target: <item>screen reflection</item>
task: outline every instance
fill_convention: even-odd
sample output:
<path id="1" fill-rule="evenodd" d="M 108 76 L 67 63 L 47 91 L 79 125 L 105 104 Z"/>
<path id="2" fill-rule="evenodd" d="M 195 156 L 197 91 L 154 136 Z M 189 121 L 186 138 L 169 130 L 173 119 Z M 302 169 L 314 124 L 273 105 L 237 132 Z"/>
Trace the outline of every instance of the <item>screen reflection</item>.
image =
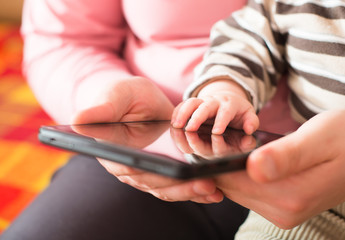
<path id="1" fill-rule="evenodd" d="M 261 143 L 254 135 L 246 135 L 243 131 L 232 129 L 228 129 L 221 135 L 217 135 L 211 134 L 211 125 L 204 125 L 196 132 L 188 132 L 183 129 L 177 129 L 172 127 L 169 121 L 156 121 L 154 122 L 139 122 L 117 123 L 88 124 L 82 125 L 75 125 L 70 128 L 74 133 L 89 137 L 97 141 L 110 145 L 116 144 L 124 147 L 128 147 L 143 152 L 160 155 L 191 164 L 202 164 L 206 161 L 221 161 L 235 159 L 239 154 L 248 153 Z"/>

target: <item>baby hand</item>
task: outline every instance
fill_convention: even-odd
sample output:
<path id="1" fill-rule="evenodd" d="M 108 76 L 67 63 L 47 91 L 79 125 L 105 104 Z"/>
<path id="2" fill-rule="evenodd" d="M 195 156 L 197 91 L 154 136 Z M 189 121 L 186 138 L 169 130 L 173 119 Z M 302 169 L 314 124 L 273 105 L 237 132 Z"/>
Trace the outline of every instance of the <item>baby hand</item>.
<path id="1" fill-rule="evenodd" d="M 185 131 L 196 131 L 202 123 L 209 119 L 214 119 L 214 124 L 212 130 L 212 134 L 222 134 L 228 125 L 235 128 L 244 130 L 247 134 L 251 134 L 259 127 L 259 120 L 252 105 L 249 101 L 245 91 L 235 82 L 227 80 L 219 80 L 206 85 L 199 93 L 197 97 L 188 99 L 177 106 L 173 112 L 171 124 L 176 128 L 182 128 L 185 126 Z"/>

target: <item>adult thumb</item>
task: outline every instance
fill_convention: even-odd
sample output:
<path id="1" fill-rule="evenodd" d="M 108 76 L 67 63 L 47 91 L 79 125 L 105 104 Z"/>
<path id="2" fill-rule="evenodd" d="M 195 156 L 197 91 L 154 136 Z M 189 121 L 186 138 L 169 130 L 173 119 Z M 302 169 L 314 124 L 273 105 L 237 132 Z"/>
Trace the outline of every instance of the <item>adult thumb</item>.
<path id="1" fill-rule="evenodd" d="M 269 143 L 252 152 L 248 158 L 247 169 L 249 176 L 254 180 L 258 182 L 269 182 L 279 180 L 293 175 L 317 165 L 328 159 L 327 154 L 323 148 L 318 147 L 320 143 L 319 139 L 313 132 L 305 131 L 297 131 L 274 141 Z"/>
<path id="2" fill-rule="evenodd" d="M 88 108 L 77 113 L 72 119 L 72 123 L 75 124 L 94 123 L 115 121 L 114 116 L 115 115 L 114 110 L 112 104 L 108 103 L 104 103 L 99 105 Z"/>

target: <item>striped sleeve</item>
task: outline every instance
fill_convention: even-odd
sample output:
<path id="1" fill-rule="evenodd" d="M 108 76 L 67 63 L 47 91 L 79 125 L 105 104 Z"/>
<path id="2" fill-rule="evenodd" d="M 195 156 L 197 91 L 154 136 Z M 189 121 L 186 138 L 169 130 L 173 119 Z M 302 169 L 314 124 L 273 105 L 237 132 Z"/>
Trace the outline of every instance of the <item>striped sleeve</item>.
<path id="1" fill-rule="evenodd" d="M 275 91 L 278 80 L 286 70 L 283 59 L 284 47 L 284 38 L 271 29 L 272 24 L 268 4 L 254 1 L 249 1 L 248 5 L 228 18 L 216 23 L 211 31 L 211 46 L 209 50 L 205 55 L 203 60 L 196 70 L 196 79 L 190 87 L 186 90 L 185 98 L 195 95 L 197 89 L 203 86 L 208 81 L 222 77 L 226 77 L 235 81 L 245 88 L 251 96 L 254 107 L 258 110 L 271 98 Z"/>
<path id="2" fill-rule="evenodd" d="M 288 36 L 286 47 L 286 60 L 289 67 L 289 85 L 292 91 L 290 102 L 292 113 L 295 119 L 302 122 L 325 110 L 336 109 L 345 109 L 345 11 L 345 2 L 340 0 L 325 1 L 319 0 L 299 1 L 279 0 L 276 7 L 275 19 L 280 31 Z"/>
<path id="3" fill-rule="evenodd" d="M 292 92 L 290 99 L 292 114 L 296 120 L 302 122 L 320 112 L 331 109 L 345 109 L 345 2 L 340 0 L 325 1 L 319 0 L 303 0 L 299 1 L 285 0 L 249 0 L 247 6 L 236 12 L 230 17 L 215 24 L 211 32 L 211 47 L 205 55 L 203 60 L 196 70 L 196 79 L 186 92 L 185 97 L 195 96 L 200 88 L 213 79 L 224 77 L 234 80 L 244 87 L 251 96 L 254 107 L 258 111 L 271 98 L 275 91 L 277 83 L 283 74 L 288 73 L 288 82 Z"/>

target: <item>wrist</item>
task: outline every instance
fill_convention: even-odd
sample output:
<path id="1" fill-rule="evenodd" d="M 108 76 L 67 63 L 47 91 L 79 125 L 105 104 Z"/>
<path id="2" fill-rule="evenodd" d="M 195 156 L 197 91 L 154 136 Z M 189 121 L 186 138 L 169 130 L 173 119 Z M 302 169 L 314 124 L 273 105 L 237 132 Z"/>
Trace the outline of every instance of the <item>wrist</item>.
<path id="1" fill-rule="evenodd" d="M 236 94 L 251 102 L 251 98 L 248 92 L 240 85 L 234 81 L 230 79 L 224 78 L 218 78 L 220 79 L 215 79 L 202 87 L 198 92 L 197 95 L 199 97 L 207 96 L 215 94 L 220 91 L 228 91 Z"/>

